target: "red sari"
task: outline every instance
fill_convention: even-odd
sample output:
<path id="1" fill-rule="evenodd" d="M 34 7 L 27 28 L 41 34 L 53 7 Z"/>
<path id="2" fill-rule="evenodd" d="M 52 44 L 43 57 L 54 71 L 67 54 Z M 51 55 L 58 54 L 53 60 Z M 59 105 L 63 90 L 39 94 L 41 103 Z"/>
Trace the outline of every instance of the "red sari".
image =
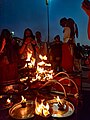
<path id="1" fill-rule="evenodd" d="M 64 69 L 65 70 L 70 73 L 73 71 L 73 66 L 74 64 L 73 59 L 73 55 L 71 55 L 71 53 L 70 48 L 68 43 L 63 43 L 62 48 L 62 66 Z"/>

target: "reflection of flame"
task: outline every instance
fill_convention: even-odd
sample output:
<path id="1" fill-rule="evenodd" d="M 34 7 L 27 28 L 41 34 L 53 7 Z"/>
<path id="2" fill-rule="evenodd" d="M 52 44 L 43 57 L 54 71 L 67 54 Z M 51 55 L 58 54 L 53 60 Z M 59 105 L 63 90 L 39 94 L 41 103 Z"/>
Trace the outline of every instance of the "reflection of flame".
<path id="1" fill-rule="evenodd" d="M 22 100 L 21 101 L 22 103 L 26 102 L 26 98 L 25 100 L 24 96 L 21 96 Z"/>
<path id="2" fill-rule="evenodd" d="M 27 107 L 23 108 L 21 108 L 20 112 L 22 116 L 22 118 L 26 118 L 24 117 L 26 116 L 28 111 Z"/>
<path id="3" fill-rule="evenodd" d="M 49 104 L 47 102 L 46 105 L 43 104 L 44 100 L 41 100 L 41 104 L 38 103 L 36 98 L 35 103 L 35 112 L 36 114 L 41 116 L 45 116 L 45 117 L 50 114 L 49 109 Z"/>

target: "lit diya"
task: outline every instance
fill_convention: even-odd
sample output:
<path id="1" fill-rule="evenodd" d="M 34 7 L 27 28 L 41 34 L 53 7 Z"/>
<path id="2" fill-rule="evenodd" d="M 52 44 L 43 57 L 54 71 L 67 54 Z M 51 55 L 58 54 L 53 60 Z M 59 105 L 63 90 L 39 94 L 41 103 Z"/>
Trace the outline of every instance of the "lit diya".
<path id="1" fill-rule="evenodd" d="M 19 119 L 26 119 L 34 117 L 34 102 L 32 101 L 26 101 L 26 99 L 24 99 L 23 95 L 22 98 L 21 102 L 20 102 L 16 104 L 11 108 L 10 107 L 9 114 L 12 118 Z"/>
<path id="2" fill-rule="evenodd" d="M 48 101 L 50 105 L 51 111 L 52 118 L 53 117 L 63 117 L 61 118 L 71 116 L 74 112 L 75 109 L 74 108 L 73 104 L 69 102 L 64 99 L 60 99 L 58 95 L 57 97 L 52 100 L 50 100 Z"/>
<path id="3" fill-rule="evenodd" d="M 11 98 L 6 95 L 1 95 L 0 98 L 0 110 L 6 109 L 11 107 L 13 105 L 13 101 L 12 103 Z"/>

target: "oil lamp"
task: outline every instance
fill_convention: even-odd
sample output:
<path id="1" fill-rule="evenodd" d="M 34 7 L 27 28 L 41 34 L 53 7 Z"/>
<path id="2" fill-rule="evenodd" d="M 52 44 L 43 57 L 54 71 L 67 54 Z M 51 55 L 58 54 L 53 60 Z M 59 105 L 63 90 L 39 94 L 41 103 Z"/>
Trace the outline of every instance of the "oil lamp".
<path id="1" fill-rule="evenodd" d="M 26 106 L 26 100 L 22 95 L 21 98 L 22 96 L 21 104 L 24 109 Z"/>

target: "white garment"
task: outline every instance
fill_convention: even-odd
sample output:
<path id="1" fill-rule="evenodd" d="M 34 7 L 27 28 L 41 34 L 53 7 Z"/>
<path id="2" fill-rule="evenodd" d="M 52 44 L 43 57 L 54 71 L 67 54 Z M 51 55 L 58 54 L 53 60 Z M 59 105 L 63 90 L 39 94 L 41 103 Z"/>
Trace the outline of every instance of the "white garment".
<path id="1" fill-rule="evenodd" d="M 70 35 L 71 31 L 69 27 L 64 27 L 64 31 L 63 38 L 63 42 L 66 43 L 70 40 Z"/>

